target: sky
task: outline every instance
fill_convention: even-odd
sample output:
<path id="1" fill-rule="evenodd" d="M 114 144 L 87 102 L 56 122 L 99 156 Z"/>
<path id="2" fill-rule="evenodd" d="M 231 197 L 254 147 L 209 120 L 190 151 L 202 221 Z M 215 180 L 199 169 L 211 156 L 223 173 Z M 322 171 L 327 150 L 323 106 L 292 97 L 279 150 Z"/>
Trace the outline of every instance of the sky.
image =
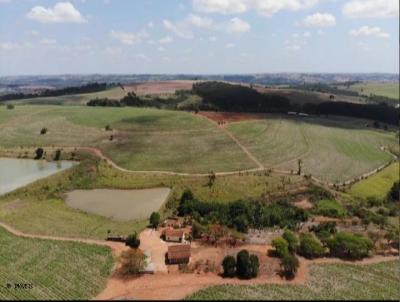
<path id="1" fill-rule="evenodd" d="M 0 0 L 0 75 L 77 74 L 99 73 L 104 74 L 215 74 L 297 72 L 326 72 L 330 73 L 347 72 L 372 72 L 399 73 L 399 0 L 86 0 L 53 1 L 45 0 Z"/>

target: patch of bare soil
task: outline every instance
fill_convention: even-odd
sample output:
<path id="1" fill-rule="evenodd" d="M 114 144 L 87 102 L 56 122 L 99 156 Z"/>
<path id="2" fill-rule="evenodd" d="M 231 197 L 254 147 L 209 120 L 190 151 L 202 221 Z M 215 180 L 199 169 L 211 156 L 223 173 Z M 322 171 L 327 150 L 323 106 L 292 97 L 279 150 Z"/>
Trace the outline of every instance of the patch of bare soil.
<path id="1" fill-rule="evenodd" d="M 293 205 L 299 208 L 307 210 L 308 209 L 314 208 L 313 207 L 314 205 L 307 199 L 303 199 L 303 200 L 296 202 L 293 203 Z"/>

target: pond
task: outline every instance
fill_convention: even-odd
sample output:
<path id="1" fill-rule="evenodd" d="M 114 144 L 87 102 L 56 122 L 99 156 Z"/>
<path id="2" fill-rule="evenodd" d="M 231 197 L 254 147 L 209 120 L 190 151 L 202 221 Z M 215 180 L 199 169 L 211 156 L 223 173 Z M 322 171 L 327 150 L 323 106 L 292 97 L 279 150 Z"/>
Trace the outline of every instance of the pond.
<path id="1" fill-rule="evenodd" d="M 67 169 L 77 164 L 77 162 L 69 161 L 48 162 L 44 161 L 39 161 L 27 159 L 0 158 L 0 196 L 25 186 L 33 182 Z"/>

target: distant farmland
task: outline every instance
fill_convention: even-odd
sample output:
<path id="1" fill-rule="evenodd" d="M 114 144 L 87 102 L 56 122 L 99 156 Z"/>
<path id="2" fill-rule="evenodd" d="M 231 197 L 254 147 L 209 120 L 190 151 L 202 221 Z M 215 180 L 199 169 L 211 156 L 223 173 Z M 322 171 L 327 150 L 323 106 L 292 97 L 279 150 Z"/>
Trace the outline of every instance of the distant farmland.
<path id="1" fill-rule="evenodd" d="M 352 85 L 350 88 L 351 90 L 356 91 L 363 95 L 369 96 L 371 94 L 382 96 L 390 98 L 397 100 L 399 100 L 399 83 L 374 83 L 370 82 L 368 83 L 363 83 Z"/>

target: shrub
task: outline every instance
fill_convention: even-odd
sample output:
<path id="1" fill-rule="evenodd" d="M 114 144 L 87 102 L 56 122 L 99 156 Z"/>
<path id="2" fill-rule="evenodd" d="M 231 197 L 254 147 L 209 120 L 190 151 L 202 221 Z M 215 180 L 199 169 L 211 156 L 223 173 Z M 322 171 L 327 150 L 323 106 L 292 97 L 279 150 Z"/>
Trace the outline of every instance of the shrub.
<path id="1" fill-rule="evenodd" d="M 250 255 L 250 272 L 251 270 L 250 274 L 252 278 L 256 278 L 258 275 L 260 263 L 259 265 L 259 258 L 255 255 Z"/>
<path id="2" fill-rule="evenodd" d="M 361 259 L 368 256 L 369 251 L 373 248 L 373 242 L 361 235 L 342 232 L 336 234 L 333 238 L 328 241 L 328 246 L 330 250 L 331 255 L 341 258 L 352 259 Z"/>
<path id="3" fill-rule="evenodd" d="M 399 202 L 400 200 L 399 196 L 400 186 L 400 181 L 396 181 L 393 185 L 391 189 L 388 194 L 388 199 L 391 201 L 395 202 Z"/>
<path id="4" fill-rule="evenodd" d="M 35 158 L 33 159 L 38 160 L 39 160 L 43 158 L 44 152 L 43 148 L 37 148 L 35 152 Z"/>
<path id="5" fill-rule="evenodd" d="M 325 250 L 320 241 L 317 239 L 311 234 L 306 234 L 304 233 L 300 235 L 300 241 L 299 254 L 307 258 L 311 259 L 323 256 Z"/>
<path id="6" fill-rule="evenodd" d="M 287 241 L 281 237 L 277 238 L 272 241 L 272 245 L 275 249 L 277 256 L 282 257 L 287 254 L 289 254 L 289 245 Z"/>
<path id="7" fill-rule="evenodd" d="M 223 259 L 223 260 L 222 264 L 224 272 L 223 271 L 223 276 L 226 277 L 231 278 L 235 277 L 236 273 L 236 261 L 234 257 L 229 255 Z"/>
<path id="8" fill-rule="evenodd" d="M 47 133 L 48 129 L 44 127 L 44 128 L 41 129 L 40 133 L 41 135 L 45 135 Z"/>
<path id="9" fill-rule="evenodd" d="M 144 270 L 145 266 L 145 256 L 140 250 L 136 249 L 137 250 L 132 250 L 124 251 L 121 255 L 121 273 L 124 275 L 136 275 L 140 273 Z"/>
<path id="10" fill-rule="evenodd" d="M 287 241 L 288 245 L 288 249 L 291 254 L 292 252 L 292 254 L 297 252 L 299 245 L 299 241 L 297 237 L 293 232 L 289 230 L 285 230 L 284 234 L 283 235 L 283 239 L 285 239 Z"/>
<path id="11" fill-rule="evenodd" d="M 128 236 L 126 240 L 126 245 L 132 248 L 133 248 L 137 249 L 140 245 L 140 238 L 139 240 L 138 236 L 136 232 L 133 234 Z"/>
<path id="12" fill-rule="evenodd" d="M 248 231 L 249 224 L 247 218 L 243 215 L 237 216 L 234 220 L 233 224 L 236 230 L 240 232 L 247 233 Z"/>
<path id="13" fill-rule="evenodd" d="M 149 220 L 150 224 L 153 228 L 157 228 L 160 222 L 160 214 L 157 212 L 153 212 L 151 215 Z"/>
<path id="14" fill-rule="evenodd" d="M 10 110 L 14 109 L 16 107 L 12 104 L 7 104 L 7 109 Z"/>
<path id="15" fill-rule="evenodd" d="M 285 277 L 288 278 L 293 278 L 297 272 L 297 271 L 299 267 L 299 262 L 298 258 L 294 255 L 290 254 L 286 254 L 281 260 L 281 265 L 282 271 Z"/>
<path id="16" fill-rule="evenodd" d="M 347 215 L 347 212 L 345 208 L 340 204 L 333 200 L 322 200 L 318 202 L 317 201 L 315 212 L 316 214 L 329 217 L 337 218 L 341 218 Z"/>
<path id="17" fill-rule="evenodd" d="M 58 151 L 57 149 L 54 157 L 54 161 L 59 161 L 61 158 L 61 151 L 59 148 Z"/>

